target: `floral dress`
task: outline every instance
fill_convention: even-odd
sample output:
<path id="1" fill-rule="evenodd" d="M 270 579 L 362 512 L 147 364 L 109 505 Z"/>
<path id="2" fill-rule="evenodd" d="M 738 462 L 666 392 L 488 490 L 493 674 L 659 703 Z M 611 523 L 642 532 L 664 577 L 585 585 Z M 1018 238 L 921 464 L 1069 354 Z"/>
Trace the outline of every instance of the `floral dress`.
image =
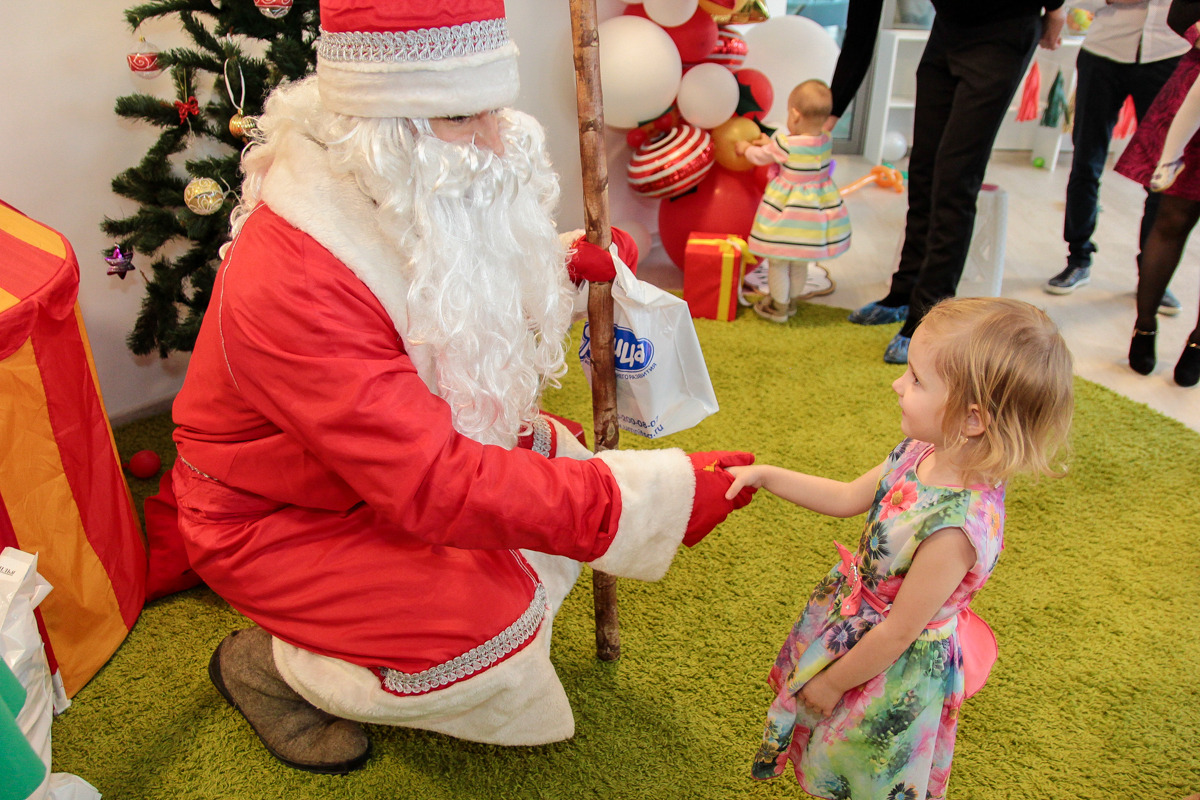
<path id="1" fill-rule="evenodd" d="M 933 445 L 908 438 L 887 457 L 856 553 L 840 547 L 844 559 L 818 584 L 786 640 L 768 677 L 776 696 L 768 712 L 764 739 L 752 763 L 752 777 L 766 779 L 781 775 L 790 759 L 802 789 L 813 795 L 834 800 L 919 800 L 944 798 L 956 734 L 958 710 L 964 698 L 961 649 L 955 632 L 957 614 L 989 578 L 1003 547 L 1004 487 L 947 488 L 921 484 L 916 469 Z M 927 629 L 886 671 L 844 694 L 829 718 L 817 716 L 795 697 L 807 681 L 848 651 L 884 616 L 868 600 L 890 604 L 895 598 L 920 543 L 935 531 L 949 527 L 963 528 L 976 552 L 975 563 Z M 846 575 L 861 575 L 861 594 Z"/>

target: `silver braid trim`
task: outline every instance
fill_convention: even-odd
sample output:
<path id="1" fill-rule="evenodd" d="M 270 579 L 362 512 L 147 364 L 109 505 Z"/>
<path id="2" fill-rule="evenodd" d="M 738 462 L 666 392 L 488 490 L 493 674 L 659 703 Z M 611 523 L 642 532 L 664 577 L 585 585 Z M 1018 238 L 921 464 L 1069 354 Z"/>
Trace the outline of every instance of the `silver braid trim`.
<path id="1" fill-rule="evenodd" d="M 500 18 L 441 28 L 424 28 L 412 31 L 380 32 L 328 32 L 323 29 L 316 43 L 317 54 L 323 60 L 331 62 L 354 62 L 399 63 L 439 61 L 489 52 L 503 47 L 510 42 L 506 19 Z"/>
<path id="2" fill-rule="evenodd" d="M 519 618 L 498 635 L 458 657 L 419 673 L 411 674 L 388 668 L 381 668 L 383 688 L 397 694 L 415 694 L 427 692 L 448 685 L 489 667 L 515 650 L 535 635 L 544 617 L 548 601 L 546 591 L 542 584 L 538 582 L 532 602 Z"/>
<path id="3" fill-rule="evenodd" d="M 551 425 L 544 417 L 539 416 L 532 422 L 533 434 L 532 450 L 546 457 L 551 457 L 552 432 Z"/>

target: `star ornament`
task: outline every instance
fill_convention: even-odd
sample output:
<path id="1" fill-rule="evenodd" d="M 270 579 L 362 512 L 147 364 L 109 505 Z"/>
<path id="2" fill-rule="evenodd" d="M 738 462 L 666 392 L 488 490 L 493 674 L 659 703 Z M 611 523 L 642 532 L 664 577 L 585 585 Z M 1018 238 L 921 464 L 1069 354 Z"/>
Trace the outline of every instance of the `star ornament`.
<path id="1" fill-rule="evenodd" d="M 106 273 L 109 275 L 117 275 L 120 279 L 124 280 L 126 273 L 136 268 L 132 265 L 133 255 L 132 249 L 127 253 L 123 253 L 118 245 L 113 250 L 112 255 L 104 258 L 105 262 L 110 266 Z"/>

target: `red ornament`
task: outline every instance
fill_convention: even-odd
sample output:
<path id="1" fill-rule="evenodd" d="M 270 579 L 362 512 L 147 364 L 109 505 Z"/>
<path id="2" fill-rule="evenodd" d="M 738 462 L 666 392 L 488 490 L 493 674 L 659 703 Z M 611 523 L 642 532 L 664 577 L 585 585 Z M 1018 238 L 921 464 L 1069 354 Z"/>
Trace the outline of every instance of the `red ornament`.
<path id="1" fill-rule="evenodd" d="M 186 101 L 175 101 L 174 105 L 179 115 L 181 125 L 185 123 L 189 115 L 194 115 L 198 116 L 199 112 L 198 102 L 195 96 L 189 96 Z"/>
<path id="2" fill-rule="evenodd" d="M 263 15 L 274 19 L 278 19 L 287 15 L 293 4 L 293 0 L 254 0 L 255 5 Z"/>
<path id="3" fill-rule="evenodd" d="M 740 87 L 741 97 L 737 110 L 738 114 L 756 122 L 762 122 L 763 118 L 771 109 L 774 101 L 774 90 L 768 77 L 760 71 L 755 69 L 739 69 L 734 71 L 734 75 Z"/>
<path id="4" fill-rule="evenodd" d="M 132 73 L 140 78 L 151 79 L 158 76 L 163 70 L 158 61 L 159 50 L 153 45 L 147 42 L 141 37 L 135 50 L 127 54 L 127 64 Z"/>
<path id="5" fill-rule="evenodd" d="M 140 479 L 146 479 L 154 477 L 158 472 L 161 466 L 161 460 L 157 453 L 151 450 L 142 450 L 135 453 L 125 465 L 132 475 Z"/>
<path id="6" fill-rule="evenodd" d="M 662 137 L 641 146 L 633 154 L 627 169 L 627 178 L 634 191 L 648 197 L 678 197 L 701 182 L 714 163 L 714 145 L 708 131 L 684 124 Z"/>
<path id="7" fill-rule="evenodd" d="M 660 203 L 658 215 L 659 233 L 664 250 L 676 266 L 682 269 L 687 238 L 694 231 L 700 231 L 748 237 L 764 188 L 753 171 L 735 172 L 716 166 L 694 191 L 672 200 L 664 200 Z"/>
<path id="8" fill-rule="evenodd" d="M 748 54 L 748 45 L 742 34 L 735 30 L 725 27 L 720 27 L 718 31 L 718 38 L 713 48 L 703 61 L 721 64 L 732 70 L 738 70 L 746 59 Z"/>

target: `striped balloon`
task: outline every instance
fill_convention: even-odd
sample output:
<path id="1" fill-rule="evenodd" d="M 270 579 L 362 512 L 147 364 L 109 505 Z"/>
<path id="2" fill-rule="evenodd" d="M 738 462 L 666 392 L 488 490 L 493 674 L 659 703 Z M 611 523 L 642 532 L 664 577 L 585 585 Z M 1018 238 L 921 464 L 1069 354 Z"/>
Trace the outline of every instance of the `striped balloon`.
<path id="1" fill-rule="evenodd" d="M 728 27 L 719 28 L 717 44 L 705 61 L 720 64 L 727 67 L 731 70 L 739 69 L 747 58 L 748 52 L 748 45 L 742 34 Z"/>
<path id="2" fill-rule="evenodd" d="M 0 463 L 0 550 L 7 545 L 38 556 L 37 570 L 54 588 L 38 608 L 44 620 L 49 654 L 56 658 L 67 695 L 71 696 L 101 668 L 133 627 L 144 602 L 146 553 L 132 499 L 124 479 L 104 408 L 78 301 L 79 265 L 67 240 L 0 201 L 0 394 L 4 399 L 6 413 L 0 416 L 0 440 L 5 443 Z"/>
<path id="3" fill-rule="evenodd" d="M 695 187 L 707 174 L 714 164 L 715 148 L 710 134 L 705 130 L 684 124 L 674 128 L 665 136 L 636 148 L 627 169 L 628 181 L 634 191 L 647 197 L 668 198 L 676 197 Z"/>

